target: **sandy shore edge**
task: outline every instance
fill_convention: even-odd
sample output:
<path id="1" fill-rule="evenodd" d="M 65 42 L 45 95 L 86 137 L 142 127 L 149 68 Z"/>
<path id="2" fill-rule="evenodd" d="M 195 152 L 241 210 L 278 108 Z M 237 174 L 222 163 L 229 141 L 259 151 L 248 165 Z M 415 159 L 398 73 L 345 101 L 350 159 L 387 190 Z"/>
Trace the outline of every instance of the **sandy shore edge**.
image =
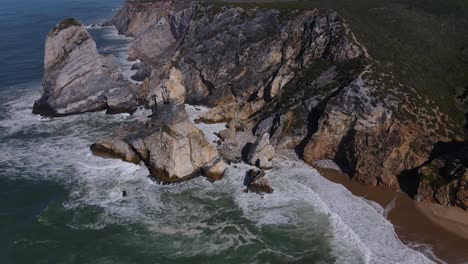
<path id="1" fill-rule="evenodd" d="M 316 168 L 322 176 L 333 182 L 343 185 L 356 196 L 364 197 L 369 200 L 376 202 L 389 210 L 387 219 L 395 226 L 395 230 L 400 239 L 407 245 L 417 248 L 421 245 L 429 245 L 436 257 L 441 260 L 447 263 L 468 263 L 468 213 L 458 208 L 446 207 L 437 204 L 419 203 L 413 200 L 403 193 L 388 189 L 370 186 L 366 186 L 353 181 L 345 174 L 332 169 Z"/>

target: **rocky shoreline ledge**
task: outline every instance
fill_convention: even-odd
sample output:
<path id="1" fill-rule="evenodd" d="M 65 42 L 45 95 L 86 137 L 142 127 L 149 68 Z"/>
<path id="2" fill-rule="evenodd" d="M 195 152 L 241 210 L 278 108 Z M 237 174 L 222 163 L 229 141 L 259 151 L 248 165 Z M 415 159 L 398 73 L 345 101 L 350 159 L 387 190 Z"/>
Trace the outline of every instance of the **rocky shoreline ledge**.
<path id="1" fill-rule="evenodd" d="M 459 207 L 468 211 L 468 159 L 462 133 L 430 98 L 394 80 L 357 40 L 344 20 L 332 10 L 257 8 L 240 4 L 181 1 L 127 1 L 122 9 L 105 25 L 115 25 L 119 33 L 136 38 L 129 49 L 129 60 L 140 60 L 137 77 L 143 84 L 136 85 L 123 78 L 112 58 L 99 56 L 94 42 L 82 24 L 73 19 L 65 20 L 50 31 L 47 37 L 44 68 L 44 95 L 34 104 L 33 113 L 53 117 L 105 110 L 109 113 L 134 112 L 139 105 L 151 108 L 154 114 L 146 121 L 122 128 L 109 138 L 99 140 L 91 147 L 94 153 L 103 154 L 136 163 L 142 161 L 150 168 L 151 176 L 164 183 L 183 181 L 201 174 L 211 180 L 222 179 L 226 163 L 244 161 L 267 170 L 276 151 L 293 151 L 308 164 L 325 159 L 332 160 L 353 179 L 360 183 L 402 190 L 418 200 Z M 200 117 L 196 122 L 216 123 L 227 122 L 226 129 L 219 132 L 217 146 L 213 146 L 188 118 L 183 103 L 204 105 L 213 108 Z"/>

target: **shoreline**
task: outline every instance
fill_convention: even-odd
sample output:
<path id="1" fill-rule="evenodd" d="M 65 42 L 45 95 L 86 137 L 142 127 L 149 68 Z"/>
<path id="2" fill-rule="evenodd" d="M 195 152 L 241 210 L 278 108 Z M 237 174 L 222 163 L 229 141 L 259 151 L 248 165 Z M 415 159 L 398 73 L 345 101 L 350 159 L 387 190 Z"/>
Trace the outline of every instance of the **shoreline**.
<path id="1" fill-rule="evenodd" d="M 426 203 L 419 203 L 410 198 L 404 193 L 389 189 L 363 185 L 353 181 L 345 174 L 335 170 L 314 167 L 325 178 L 331 181 L 342 185 L 355 195 L 375 202 L 382 206 L 385 210 L 389 210 L 387 218 L 395 227 L 395 232 L 403 243 L 407 245 L 430 245 L 433 254 L 439 259 L 449 263 L 468 263 L 468 213 L 456 208 Z"/>

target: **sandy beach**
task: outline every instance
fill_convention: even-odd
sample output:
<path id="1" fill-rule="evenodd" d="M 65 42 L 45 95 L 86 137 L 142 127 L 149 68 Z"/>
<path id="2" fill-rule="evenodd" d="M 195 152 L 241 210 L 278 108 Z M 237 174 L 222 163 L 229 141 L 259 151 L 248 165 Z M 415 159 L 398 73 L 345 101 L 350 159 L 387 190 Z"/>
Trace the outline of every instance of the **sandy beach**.
<path id="1" fill-rule="evenodd" d="M 418 247 L 418 245 L 430 245 L 435 256 L 447 263 L 468 263 L 468 213 L 458 208 L 444 207 L 436 204 L 418 203 L 403 193 L 388 189 L 362 185 L 351 180 L 347 175 L 331 169 L 316 168 L 326 178 L 336 183 L 342 184 L 356 196 L 364 197 L 369 200 L 376 202 L 389 211 L 388 215 L 388 219 L 395 227 L 396 232 L 403 242 L 414 247 Z"/>

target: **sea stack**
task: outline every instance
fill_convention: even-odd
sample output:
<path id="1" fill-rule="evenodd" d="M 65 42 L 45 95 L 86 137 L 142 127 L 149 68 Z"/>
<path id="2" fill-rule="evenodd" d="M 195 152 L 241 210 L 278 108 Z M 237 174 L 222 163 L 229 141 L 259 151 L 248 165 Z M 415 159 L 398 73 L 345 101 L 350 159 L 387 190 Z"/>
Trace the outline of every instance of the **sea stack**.
<path id="1" fill-rule="evenodd" d="M 94 41 L 83 25 L 76 19 L 71 18 L 63 21 L 57 25 L 48 33 L 45 48 L 43 90 L 42 98 L 34 102 L 33 113 L 51 117 L 69 115 L 87 112 L 106 110 L 110 113 L 134 112 L 138 104 L 136 93 L 137 87 L 125 79 L 120 73 L 118 65 L 114 62 L 114 58 L 110 56 L 103 56 L 99 55 Z"/>

